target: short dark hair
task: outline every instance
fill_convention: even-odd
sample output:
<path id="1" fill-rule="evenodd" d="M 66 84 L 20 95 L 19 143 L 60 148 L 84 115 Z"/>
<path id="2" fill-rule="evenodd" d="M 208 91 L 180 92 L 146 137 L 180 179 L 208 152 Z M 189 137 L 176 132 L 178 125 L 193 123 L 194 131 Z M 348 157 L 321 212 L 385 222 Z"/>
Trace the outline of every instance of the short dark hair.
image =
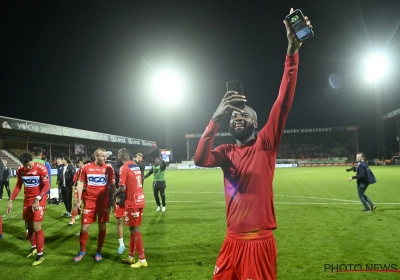
<path id="1" fill-rule="evenodd" d="M 34 147 L 33 149 L 33 153 L 35 157 L 39 156 L 43 153 L 43 149 L 39 147 Z"/>
<path id="2" fill-rule="evenodd" d="M 92 161 L 88 158 L 84 158 L 82 161 L 82 162 L 84 165 L 91 162 Z"/>
<path id="3" fill-rule="evenodd" d="M 19 159 L 24 166 L 29 162 L 33 160 L 32 154 L 27 152 L 22 153 L 19 157 Z"/>
<path id="4" fill-rule="evenodd" d="M 69 165 L 71 162 L 71 161 L 69 157 L 67 156 L 63 156 L 63 160 L 65 160 Z"/>
<path id="5" fill-rule="evenodd" d="M 130 160 L 130 153 L 127 149 L 123 148 L 124 149 L 120 149 L 118 152 L 118 156 L 122 156 L 120 157 L 124 160 Z"/>

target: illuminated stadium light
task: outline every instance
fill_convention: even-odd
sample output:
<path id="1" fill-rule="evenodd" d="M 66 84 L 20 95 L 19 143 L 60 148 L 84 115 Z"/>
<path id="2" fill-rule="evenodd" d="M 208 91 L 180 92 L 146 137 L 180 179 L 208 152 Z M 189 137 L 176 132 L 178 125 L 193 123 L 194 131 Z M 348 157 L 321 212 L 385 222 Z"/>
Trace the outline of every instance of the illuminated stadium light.
<path id="1" fill-rule="evenodd" d="M 152 82 L 152 90 L 163 104 L 168 104 L 170 105 L 178 102 L 184 91 L 185 87 L 185 83 L 183 78 L 175 71 L 171 69 L 167 69 L 162 71 L 156 72 L 156 73 Z"/>
<path id="2" fill-rule="evenodd" d="M 389 64 L 386 57 L 382 54 L 374 54 L 367 58 L 365 67 L 366 75 L 368 81 L 378 81 L 384 77 L 388 72 L 389 68 Z"/>

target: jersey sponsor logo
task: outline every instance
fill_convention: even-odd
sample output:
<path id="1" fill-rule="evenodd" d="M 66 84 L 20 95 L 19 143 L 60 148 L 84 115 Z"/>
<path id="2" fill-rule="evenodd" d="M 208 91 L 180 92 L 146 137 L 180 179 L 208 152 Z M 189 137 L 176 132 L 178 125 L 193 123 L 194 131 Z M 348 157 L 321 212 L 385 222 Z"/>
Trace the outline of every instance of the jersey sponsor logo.
<path id="1" fill-rule="evenodd" d="M 140 216 L 140 212 L 132 212 L 131 215 L 135 218 L 141 217 Z"/>
<path id="2" fill-rule="evenodd" d="M 135 203 L 138 204 L 144 203 L 144 194 L 136 194 L 135 197 Z"/>
<path id="3" fill-rule="evenodd" d="M 129 167 L 131 171 L 137 170 L 141 170 L 139 169 L 141 168 L 136 165 L 131 165 L 127 166 Z"/>
<path id="4" fill-rule="evenodd" d="M 88 180 L 88 184 L 91 186 L 103 186 L 105 185 L 107 181 L 106 179 L 106 175 L 96 174 L 88 174 L 87 176 Z"/>
<path id="5" fill-rule="evenodd" d="M 24 183 L 25 187 L 35 187 L 39 186 L 40 182 L 40 176 L 22 176 L 22 179 Z"/>

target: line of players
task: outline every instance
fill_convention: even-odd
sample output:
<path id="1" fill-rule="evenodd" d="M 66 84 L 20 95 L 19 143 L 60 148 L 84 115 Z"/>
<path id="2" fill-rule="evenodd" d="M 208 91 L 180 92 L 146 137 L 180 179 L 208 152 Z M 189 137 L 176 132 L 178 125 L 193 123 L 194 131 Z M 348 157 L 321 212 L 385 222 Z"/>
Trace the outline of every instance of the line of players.
<path id="1" fill-rule="evenodd" d="M 112 166 L 106 162 L 107 155 L 105 150 L 98 148 L 94 154 L 94 161 L 87 163 L 80 169 L 75 202 L 76 209 L 80 209 L 82 213 L 81 229 L 79 238 L 80 244 L 80 250 L 73 260 L 78 263 L 86 254 L 86 246 L 90 225 L 97 220 L 99 229 L 97 249 L 93 258 L 98 263 L 102 258 L 101 253 L 106 235 L 106 227 L 111 209 L 115 209 L 115 201 L 124 198 L 124 208 L 120 202 L 115 214 L 119 220 L 123 217 L 125 225 L 130 229 L 129 257 L 121 261 L 130 264 L 132 268 L 147 267 L 140 228 L 145 203 L 143 191 L 143 174 L 141 168 L 131 160 L 129 151 L 125 149 L 119 150 L 118 155 L 119 171 L 118 190 L 115 184 L 115 174 Z M 31 153 L 22 153 L 19 158 L 22 165 L 17 171 L 17 182 L 7 206 L 7 214 L 12 212 L 12 204 L 24 184 L 24 195 L 23 218 L 26 222 L 28 231 L 28 237 L 32 246 L 27 257 L 35 257 L 33 266 L 40 265 L 44 260 L 44 236 L 42 225 L 45 213 L 47 192 L 50 190 L 49 175 L 45 166 L 34 161 Z M 139 260 L 135 263 L 135 252 L 138 253 Z M 125 246 L 120 253 L 121 242 L 118 254 L 123 254 Z M 122 223 L 116 225 L 123 227 Z"/>

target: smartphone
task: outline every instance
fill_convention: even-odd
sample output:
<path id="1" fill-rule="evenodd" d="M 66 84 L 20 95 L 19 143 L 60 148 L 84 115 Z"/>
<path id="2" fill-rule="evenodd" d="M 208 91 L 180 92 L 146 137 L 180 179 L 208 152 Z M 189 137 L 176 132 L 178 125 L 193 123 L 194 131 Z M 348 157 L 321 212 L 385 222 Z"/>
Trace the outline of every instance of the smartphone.
<path id="1" fill-rule="evenodd" d="M 295 32 L 296 35 L 298 39 L 302 42 L 309 38 L 313 37 L 314 33 L 312 29 L 307 26 L 306 21 L 303 14 L 302 14 L 301 10 L 297 9 L 292 13 L 285 17 L 288 23 Z"/>
<path id="2" fill-rule="evenodd" d="M 243 89 L 242 82 L 239 80 L 235 80 L 233 81 L 229 81 L 226 83 L 227 91 L 234 91 L 241 95 L 243 95 Z M 232 105 L 240 109 L 244 109 L 245 107 L 245 102 L 236 102 L 233 104 Z"/>

